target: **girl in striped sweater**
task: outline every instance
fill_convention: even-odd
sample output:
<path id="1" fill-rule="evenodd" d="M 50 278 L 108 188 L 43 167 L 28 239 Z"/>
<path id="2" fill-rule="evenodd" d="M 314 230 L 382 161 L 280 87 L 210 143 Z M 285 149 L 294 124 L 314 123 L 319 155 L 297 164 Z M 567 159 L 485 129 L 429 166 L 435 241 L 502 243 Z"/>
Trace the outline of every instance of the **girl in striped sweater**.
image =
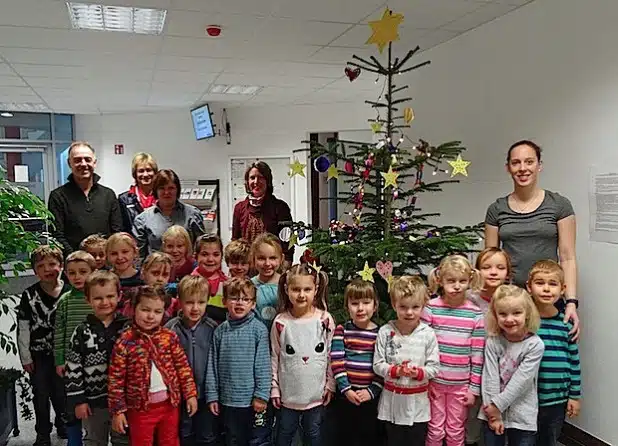
<path id="1" fill-rule="evenodd" d="M 438 292 L 439 296 L 428 303 L 422 318 L 436 331 L 440 354 L 440 371 L 430 385 L 431 417 L 429 424 L 426 446 L 442 446 L 445 436 L 447 446 L 463 446 L 465 439 L 465 426 L 469 407 L 474 405 L 476 399 L 479 395 L 483 362 L 483 354 L 485 339 L 483 312 L 473 303 L 465 298 L 467 289 L 478 290 L 482 282 L 480 274 L 463 255 L 452 255 L 443 259 L 439 267 L 432 270 L 429 275 L 429 284 L 432 292 Z"/>
<path id="2" fill-rule="evenodd" d="M 336 326 L 331 347 L 331 366 L 337 385 L 338 393 L 343 397 L 336 399 L 336 410 L 339 423 L 337 444 L 347 444 L 352 446 L 373 445 L 378 443 L 377 405 L 382 387 L 382 378 L 373 373 L 373 359 L 377 335 L 379 328 L 372 320 L 379 304 L 373 283 L 357 278 L 347 285 L 344 294 L 344 304 L 351 318 L 344 324 Z"/>

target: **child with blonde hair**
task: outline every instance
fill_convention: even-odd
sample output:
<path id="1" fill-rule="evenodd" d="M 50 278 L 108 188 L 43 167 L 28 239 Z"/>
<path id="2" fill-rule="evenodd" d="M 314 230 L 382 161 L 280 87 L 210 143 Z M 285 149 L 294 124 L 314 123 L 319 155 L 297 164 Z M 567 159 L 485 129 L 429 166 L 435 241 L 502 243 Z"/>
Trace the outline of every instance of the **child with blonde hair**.
<path id="1" fill-rule="evenodd" d="M 97 270 L 104 269 L 107 263 L 106 252 L 106 246 L 107 242 L 106 238 L 99 234 L 92 234 L 87 237 L 81 241 L 80 245 L 80 249 L 87 252 L 92 255 L 95 260 Z"/>
<path id="2" fill-rule="evenodd" d="M 135 265 L 136 258 L 138 257 L 138 249 L 136 240 L 128 233 L 124 232 L 120 232 L 111 235 L 107 241 L 106 248 L 107 261 L 111 267 L 111 271 L 119 277 L 121 289 L 121 300 L 118 306 L 119 309 L 123 309 L 128 301 L 130 301 L 135 292 L 136 288 L 144 284 L 140 276 L 140 272 Z"/>
<path id="3" fill-rule="evenodd" d="M 440 352 L 440 371 L 430 384 L 431 419 L 428 426 L 427 446 L 441 446 L 446 436 L 446 446 L 462 446 L 465 440 L 465 427 L 469 407 L 474 405 L 480 389 L 483 361 L 483 350 L 485 341 L 484 316 L 480 308 L 465 297 L 469 289 L 475 291 L 479 290 L 482 284 L 480 273 L 472 266 L 467 258 L 461 255 L 451 255 L 444 258 L 438 267 L 433 269 L 429 275 L 429 286 L 431 291 L 440 294 L 426 305 L 423 320 L 435 330 Z"/>
<path id="4" fill-rule="evenodd" d="M 537 376 L 544 349 L 543 341 L 536 334 L 540 324 L 539 314 L 530 296 L 525 290 L 513 285 L 501 285 L 494 294 L 487 317 L 487 338 L 485 348 L 485 356 L 482 379 L 482 390 L 483 408 L 479 414 L 480 419 L 484 420 L 484 446 L 504 446 L 507 439 L 510 446 L 534 446 L 536 437 L 538 404 L 537 391 Z"/>
<path id="5" fill-rule="evenodd" d="M 257 275 L 252 278 L 252 280 L 257 289 L 256 314 L 258 318 L 265 324 L 269 331 L 272 325 L 273 320 L 277 314 L 277 308 L 279 300 L 279 284 L 281 276 L 280 270 L 284 257 L 279 239 L 270 233 L 261 233 L 254 241 L 251 247 L 250 258 L 252 267 L 257 271 Z"/>
<path id="6" fill-rule="evenodd" d="M 373 367 L 376 374 L 384 378 L 384 386 L 378 407 L 378 418 L 386 422 L 387 438 L 387 446 L 425 446 L 427 425 L 431 417 L 430 403 L 428 395 L 429 381 L 437 375 L 440 362 L 437 339 L 434 330 L 422 321 L 423 309 L 427 303 L 429 294 L 426 285 L 419 276 L 403 276 L 394 279 L 389 292 L 392 306 L 397 314 L 397 318 L 380 328 L 376 345 Z"/>
<path id="7" fill-rule="evenodd" d="M 162 251 L 167 254 L 172 258 L 172 269 L 169 283 L 178 283 L 184 277 L 191 274 L 191 273 L 197 265 L 193 256 L 193 248 L 190 236 L 187 230 L 183 227 L 179 225 L 173 225 L 164 232 L 162 236 Z"/>
<path id="8" fill-rule="evenodd" d="M 230 277 L 248 277 L 250 266 L 250 258 L 251 245 L 244 239 L 238 239 L 230 242 L 224 249 L 224 256 L 226 264 L 228 266 Z"/>

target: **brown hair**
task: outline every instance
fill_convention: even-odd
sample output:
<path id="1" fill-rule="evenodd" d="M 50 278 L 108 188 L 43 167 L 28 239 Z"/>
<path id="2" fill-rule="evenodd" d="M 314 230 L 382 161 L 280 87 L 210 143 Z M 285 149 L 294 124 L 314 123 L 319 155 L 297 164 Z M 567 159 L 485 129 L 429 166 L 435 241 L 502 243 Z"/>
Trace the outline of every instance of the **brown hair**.
<path id="1" fill-rule="evenodd" d="M 62 251 L 57 247 L 49 245 L 41 245 L 34 249 L 30 256 L 30 261 L 32 268 L 36 268 L 36 263 L 40 262 L 46 258 L 51 257 L 56 260 L 62 265 L 64 260 Z"/>
<path id="2" fill-rule="evenodd" d="M 142 271 L 147 271 L 159 264 L 163 264 L 168 265 L 171 269 L 173 263 L 171 257 L 167 254 L 161 252 L 155 251 L 148 255 L 144 261 L 141 267 Z"/>
<path id="3" fill-rule="evenodd" d="M 482 250 L 478 255 L 475 264 L 476 269 L 480 271 L 484 262 L 489 258 L 496 254 L 501 254 L 505 259 L 506 264 L 507 268 L 507 275 L 506 280 L 509 281 L 511 280 L 513 271 L 510 257 L 508 253 L 502 249 L 497 247 L 489 247 Z"/>
<path id="4" fill-rule="evenodd" d="M 137 243 L 134 237 L 129 234 L 130 233 L 124 232 L 119 232 L 111 235 L 107 241 L 106 248 L 106 254 L 109 254 L 109 252 L 116 244 L 120 243 L 124 243 L 128 245 L 137 253 L 138 251 Z"/>
<path id="5" fill-rule="evenodd" d="M 143 285 L 138 287 L 137 287 L 132 299 L 132 307 L 135 309 L 142 299 L 146 298 L 151 299 L 158 299 L 164 302 L 164 308 L 166 309 L 170 306 L 171 301 L 170 297 L 163 286 L 157 286 Z"/>
<path id="6" fill-rule="evenodd" d="M 234 277 L 225 282 L 223 287 L 224 299 L 228 299 L 232 297 L 240 296 L 241 292 L 244 291 L 247 295 L 255 300 L 257 291 L 254 283 L 248 278 Z"/>
<path id="7" fill-rule="evenodd" d="M 278 287 L 278 312 L 280 313 L 291 309 L 292 305 L 287 290 L 288 283 L 298 276 L 312 276 L 316 287 L 316 291 L 313 305 L 318 308 L 325 311 L 327 310 L 327 295 L 329 279 L 327 273 L 321 270 L 317 271 L 308 264 L 298 264 L 293 266 L 285 273 L 281 275 Z"/>
<path id="8" fill-rule="evenodd" d="M 199 236 L 195 243 L 195 251 L 196 257 L 204 245 L 209 244 L 217 244 L 221 253 L 223 254 L 223 244 L 219 236 L 214 234 L 206 234 Z"/>
<path id="9" fill-rule="evenodd" d="M 254 162 L 246 169 L 244 178 L 245 180 L 245 188 L 247 193 L 250 194 L 250 190 L 248 184 L 249 177 L 250 171 L 254 168 L 258 170 L 260 174 L 264 177 L 267 186 L 266 195 L 272 195 L 274 190 L 273 183 L 273 176 L 272 171 L 270 167 L 267 163 L 263 161 L 258 160 Z"/>
<path id="10" fill-rule="evenodd" d="M 207 279 L 201 276 L 197 275 L 198 276 L 186 276 L 179 282 L 178 287 L 178 296 L 181 302 L 187 298 L 198 294 L 201 296 L 205 296 L 208 301 L 209 297 L 209 284 Z"/>
<path id="11" fill-rule="evenodd" d="M 95 155 L 96 157 L 96 153 L 95 150 L 91 144 L 85 141 L 75 141 L 69 146 L 68 151 L 68 157 L 69 163 L 71 158 L 71 153 L 74 148 L 79 147 L 81 146 L 86 147 L 92 151 Z"/>
<path id="12" fill-rule="evenodd" d="M 465 256 L 458 254 L 454 255 L 450 255 L 441 260 L 440 266 L 431 270 L 428 276 L 429 288 L 431 292 L 436 293 L 441 287 L 441 281 L 444 276 L 452 272 L 454 272 L 469 276 L 470 282 L 469 288 L 475 291 L 481 289 L 483 284 L 483 280 L 478 270 L 474 268 L 470 262 Z"/>
<path id="13" fill-rule="evenodd" d="M 429 301 L 429 291 L 423 279 L 417 275 L 404 275 L 406 276 L 395 277 L 390 287 L 389 294 L 392 306 L 395 307 L 400 300 L 405 299 L 411 299 L 415 301 L 419 301 L 423 306 Z"/>
<path id="14" fill-rule="evenodd" d="M 93 272 L 96 268 L 96 262 L 93 256 L 85 251 L 79 250 L 73 252 L 69 254 L 66 260 L 66 268 L 70 263 L 77 262 L 86 262 Z"/>
<path id="15" fill-rule="evenodd" d="M 90 299 L 90 291 L 92 287 L 97 286 L 104 286 L 110 283 L 113 283 L 119 296 L 121 289 L 120 285 L 120 281 L 117 275 L 109 271 L 102 270 L 98 270 L 90 274 L 87 279 L 85 283 L 84 292 L 87 298 Z"/>
<path id="16" fill-rule="evenodd" d="M 535 275 L 539 273 L 544 273 L 553 274 L 557 275 L 561 285 L 564 285 L 565 282 L 564 271 L 560 264 L 553 260 L 547 259 L 535 262 L 530 270 L 528 277 L 528 284 L 531 284 L 533 280 Z"/>
<path id="17" fill-rule="evenodd" d="M 153 181 L 153 194 L 155 198 L 158 198 L 158 189 L 163 187 L 171 183 L 175 185 L 177 189 L 177 194 L 176 198 L 179 199 L 181 194 L 181 188 L 180 179 L 174 171 L 170 169 L 162 169 L 157 172 Z"/>
<path id="18" fill-rule="evenodd" d="M 530 140 L 521 140 L 516 142 L 510 146 L 507 152 L 507 164 L 510 163 L 512 151 L 516 148 L 520 146 L 529 146 L 534 150 L 536 155 L 537 161 L 541 161 L 542 150 L 540 146 L 534 142 Z"/>
<path id="19" fill-rule="evenodd" d="M 183 226 L 177 225 L 173 225 L 164 232 L 162 236 L 162 241 L 163 247 L 169 239 L 176 238 L 181 238 L 185 241 L 187 249 L 187 257 L 191 256 L 193 252 L 193 248 L 190 236 L 187 230 Z"/>
<path id="20" fill-rule="evenodd" d="M 344 291 L 344 305 L 347 309 L 349 301 L 355 301 L 369 299 L 374 301 L 376 313 L 379 306 L 379 301 L 376 290 L 372 282 L 362 280 L 361 278 L 354 278 L 346 287 Z"/>
<path id="21" fill-rule="evenodd" d="M 92 234 L 83 239 L 80 243 L 80 249 L 86 251 L 93 248 L 102 246 L 105 251 L 107 242 L 106 238 L 99 234 Z"/>
<path id="22" fill-rule="evenodd" d="M 251 246 L 247 240 L 243 239 L 232 240 L 228 245 L 225 246 L 224 253 L 225 262 L 228 264 L 233 263 L 249 263 L 250 257 Z"/>
<path id="23" fill-rule="evenodd" d="M 255 257 L 258 250 L 262 244 L 266 244 L 272 247 L 276 250 L 279 257 L 283 258 L 283 252 L 279 238 L 274 235 L 270 233 L 265 232 L 258 235 L 253 242 L 251 246 L 250 255 L 250 264 L 252 268 L 255 268 Z"/>
<path id="24" fill-rule="evenodd" d="M 516 299 L 522 299 L 524 304 L 526 315 L 526 330 L 531 333 L 536 333 L 540 326 L 540 316 L 532 298 L 524 289 L 514 285 L 501 285 L 496 290 L 490 303 L 490 307 L 486 317 L 486 331 L 489 336 L 500 336 L 501 330 L 498 323 L 497 312 L 496 308 L 507 300 Z"/>
<path id="25" fill-rule="evenodd" d="M 140 152 L 135 154 L 132 160 L 131 165 L 132 177 L 137 181 L 137 170 L 139 165 L 145 163 L 150 165 L 156 175 L 158 171 L 158 167 L 157 163 L 150 153 Z"/>

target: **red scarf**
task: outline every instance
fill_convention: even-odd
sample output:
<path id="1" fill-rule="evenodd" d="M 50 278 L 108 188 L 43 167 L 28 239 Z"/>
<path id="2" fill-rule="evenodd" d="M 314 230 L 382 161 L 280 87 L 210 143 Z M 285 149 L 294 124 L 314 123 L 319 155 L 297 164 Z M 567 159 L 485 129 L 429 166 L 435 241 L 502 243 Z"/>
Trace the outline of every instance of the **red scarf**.
<path id="1" fill-rule="evenodd" d="M 144 210 L 150 208 L 155 204 L 156 200 L 152 192 L 148 195 L 144 194 L 138 186 L 134 185 L 130 188 L 129 192 L 136 195 L 140 204 Z"/>

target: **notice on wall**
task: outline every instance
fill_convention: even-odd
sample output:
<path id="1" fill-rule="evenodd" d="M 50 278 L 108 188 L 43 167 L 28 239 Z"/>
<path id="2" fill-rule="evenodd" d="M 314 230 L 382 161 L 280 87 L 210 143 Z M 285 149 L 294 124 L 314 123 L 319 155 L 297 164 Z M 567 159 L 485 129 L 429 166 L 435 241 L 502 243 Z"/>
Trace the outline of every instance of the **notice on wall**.
<path id="1" fill-rule="evenodd" d="M 594 241 L 610 243 L 618 243 L 618 167 L 614 169 L 591 167 L 590 172 L 589 200 L 590 208 L 590 240 Z"/>
<path id="2" fill-rule="evenodd" d="M 13 180 L 17 183 L 28 183 L 29 181 L 29 169 L 28 165 L 14 165 L 14 176 L 15 180 Z"/>

